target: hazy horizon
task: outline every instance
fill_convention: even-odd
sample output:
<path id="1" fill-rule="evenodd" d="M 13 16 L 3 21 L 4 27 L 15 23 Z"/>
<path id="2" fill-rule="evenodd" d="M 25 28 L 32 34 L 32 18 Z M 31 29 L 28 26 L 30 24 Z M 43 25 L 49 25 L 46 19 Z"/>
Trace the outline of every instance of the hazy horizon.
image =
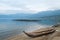
<path id="1" fill-rule="evenodd" d="M 0 14 L 9 14 L 22 13 L 35 14 L 37 12 L 45 11 L 52 10 L 56 10 L 60 9 L 60 0 L 0 0 Z"/>

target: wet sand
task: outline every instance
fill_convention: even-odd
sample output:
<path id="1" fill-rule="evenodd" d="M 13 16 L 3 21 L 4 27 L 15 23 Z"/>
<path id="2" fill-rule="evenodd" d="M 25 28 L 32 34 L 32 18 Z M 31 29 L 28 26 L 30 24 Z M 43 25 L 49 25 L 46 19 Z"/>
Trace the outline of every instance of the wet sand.
<path id="1" fill-rule="evenodd" d="M 10 37 L 4 40 L 60 40 L 60 25 L 59 27 L 56 27 L 54 28 L 59 31 L 54 32 L 56 33 L 51 34 L 38 37 L 34 38 L 31 38 L 26 35 L 23 33 L 24 34 L 19 34 L 15 36 Z M 38 31 L 39 31 L 39 30 L 38 29 Z"/>

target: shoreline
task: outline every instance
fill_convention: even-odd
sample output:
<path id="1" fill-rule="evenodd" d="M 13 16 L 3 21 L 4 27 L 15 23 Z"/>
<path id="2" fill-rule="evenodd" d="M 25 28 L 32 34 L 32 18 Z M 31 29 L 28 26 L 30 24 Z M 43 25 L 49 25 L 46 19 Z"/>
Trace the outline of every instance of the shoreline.
<path id="1" fill-rule="evenodd" d="M 8 40 L 42 40 L 46 39 L 47 40 L 47 38 L 48 38 L 52 35 L 41 36 L 42 37 L 31 38 L 29 37 L 23 33 L 21 34 L 19 34 L 15 36 L 5 39 Z M 59 37 L 54 37 L 53 40 L 59 40 L 60 39 L 60 35 Z M 55 29 L 60 31 L 60 26 L 56 27 L 55 28 Z M 39 31 L 39 30 L 38 29 L 38 31 Z"/>

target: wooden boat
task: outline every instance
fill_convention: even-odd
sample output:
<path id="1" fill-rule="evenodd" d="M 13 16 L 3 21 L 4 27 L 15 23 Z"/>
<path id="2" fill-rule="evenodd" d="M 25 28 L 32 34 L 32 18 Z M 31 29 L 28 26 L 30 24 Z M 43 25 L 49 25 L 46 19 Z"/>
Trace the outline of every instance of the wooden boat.
<path id="1" fill-rule="evenodd" d="M 56 30 L 53 28 L 45 28 L 32 32 L 27 32 L 23 31 L 27 36 L 32 37 L 32 38 L 41 36 L 50 34 L 55 32 Z"/>

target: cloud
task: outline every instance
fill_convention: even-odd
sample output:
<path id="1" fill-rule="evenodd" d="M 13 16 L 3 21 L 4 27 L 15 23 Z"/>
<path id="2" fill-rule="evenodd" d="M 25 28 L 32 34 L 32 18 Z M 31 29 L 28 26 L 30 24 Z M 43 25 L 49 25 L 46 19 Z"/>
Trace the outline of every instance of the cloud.
<path id="1" fill-rule="evenodd" d="M 0 10 L 23 10 L 21 8 L 15 7 L 10 6 L 2 3 L 0 3 Z"/>
<path id="2" fill-rule="evenodd" d="M 60 9 L 60 0 L 0 0 L 0 13 L 5 12 L 8 13 L 6 12 L 10 10 L 11 13 L 12 10 L 16 10 L 14 11 L 19 10 L 21 12 L 26 12 L 24 11 L 29 12 L 36 12 L 49 10 L 56 9 Z M 1 11 L 2 11 L 3 12 L 1 12 Z"/>

